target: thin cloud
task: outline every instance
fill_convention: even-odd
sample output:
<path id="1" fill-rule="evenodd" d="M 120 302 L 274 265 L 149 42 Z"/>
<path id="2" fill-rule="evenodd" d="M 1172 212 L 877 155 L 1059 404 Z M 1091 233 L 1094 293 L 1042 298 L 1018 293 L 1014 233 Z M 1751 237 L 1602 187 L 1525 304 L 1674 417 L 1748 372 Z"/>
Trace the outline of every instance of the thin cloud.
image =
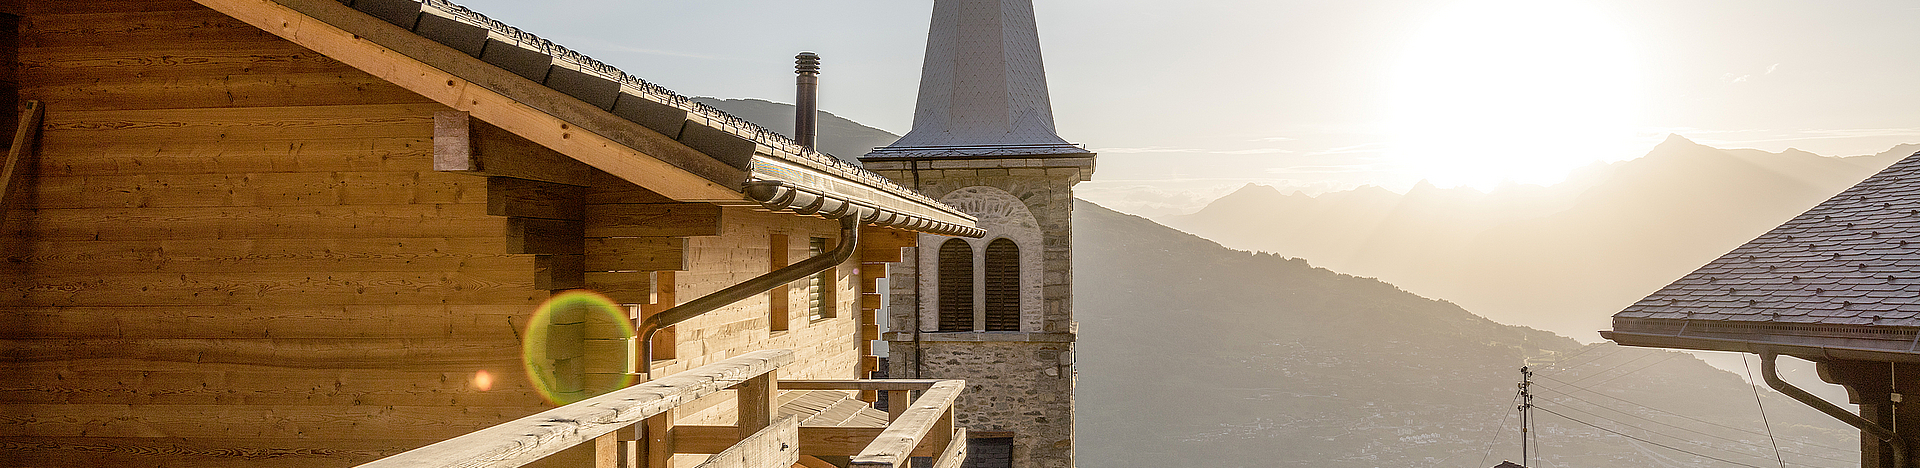
<path id="1" fill-rule="evenodd" d="M 1740 83 L 1749 81 L 1759 76 L 1764 76 L 1774 74 L 1778 69 L 1781 63 L 1773 63 L 1767 67 L 1764 71 L 1757 74 L 1744 74 L 1728 73 L 1723 75 L 1723 80 L 1733 83 Z"/>
<path id="2" fill-rule="evenodd" d="M 1377 152 L 1385 149 L 1388 145 L 1385 143 L 1368 143 L 1364 144 L 1339 147 L 1307 153 L 1307 154 L 1316 156 L 1323 155 L 1351 154 L 1360 153 L 1368 153 Z"/>
<path id="3" fill-rule="evenodd" d="M 1354 164 L 1351 165 L 1292 166 L 1267 168 L 1263 172 L 1274 174 L 1334 174 L 1375 172 L 1385 170 L 1380 164 Z"/>
<path id="4" fill-rule="evenodd" d="M 1254 149 L 1227 151 L 1216 151 L 1215 153 L 1221 154 L 1236 155 L 1267 154 L 1291 154 L 1295 151 L 1273 148 L 1259 148 Z"/>

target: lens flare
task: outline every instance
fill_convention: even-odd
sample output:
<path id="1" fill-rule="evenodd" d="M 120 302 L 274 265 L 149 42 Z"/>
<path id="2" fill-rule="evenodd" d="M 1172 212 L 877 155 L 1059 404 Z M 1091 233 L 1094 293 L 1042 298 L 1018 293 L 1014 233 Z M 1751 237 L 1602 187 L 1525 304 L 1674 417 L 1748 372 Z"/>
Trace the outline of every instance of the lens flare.
<path id="1" fill-rule="evenodd" d="M 473 386 L 478 390 L 484 392 L 490 390 L 493 384 L 493 376 L 488 371 L 482 370 L 476 372 L 472 380 Z"/>
<path id="2" fill-rule="evenodd" d="M 556 294 L 540 306 L 529 321 L 523 339 L 523 363 L 536 391 L 549 402 L 562 405 L 582 400 L 588 397 L 633 384 L 634 376 L 627 373 L 627 344 L 634 337 L 633 326 L 624 308 L 602 295 L 585 290 L 573 290 Z"/>

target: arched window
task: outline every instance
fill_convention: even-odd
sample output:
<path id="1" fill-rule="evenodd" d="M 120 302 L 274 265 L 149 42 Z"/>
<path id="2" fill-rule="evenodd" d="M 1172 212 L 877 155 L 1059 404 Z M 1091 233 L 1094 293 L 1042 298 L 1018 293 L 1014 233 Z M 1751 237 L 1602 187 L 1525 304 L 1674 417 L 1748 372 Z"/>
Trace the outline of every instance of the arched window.
<path id="1" fill-rule="evenodd" d="M 1019 248 L 1012 240 L 1003 238 L 992 241 L 986 249 L 984 264 L 985 290 L 985 331 L 1020 331 L 1020 281 Z"/>
<path id="2" fill-rule="evenodd" d="M 937 271 L 938 279 L 938 331 L 945 332 L 973 331 L 974 300 L 973 293 L 974 279 L 973 250 L 969 244 L 959 239 L 949 239 L 940 246 Z"/>

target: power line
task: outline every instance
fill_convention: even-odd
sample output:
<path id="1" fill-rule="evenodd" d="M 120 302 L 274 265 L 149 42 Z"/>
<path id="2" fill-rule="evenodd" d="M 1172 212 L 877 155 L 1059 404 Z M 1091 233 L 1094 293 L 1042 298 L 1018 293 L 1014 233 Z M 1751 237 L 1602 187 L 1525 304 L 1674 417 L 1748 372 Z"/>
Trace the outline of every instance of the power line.
<path id="1" fill-rule="evenodd" d="M 1603 347 L 1597 344 L 1593 345 L 1588 345 L 1579 351 L 1563 358 L 1556 359 L 1556 360 L 1553 364 L 1549 364 L 1548 367 L 1557 370 L 1564 370 L 1559 368 L 1560 364 L 1569 362 L 1574 359 L 1593 350 Z"/>
<path id="2" fill-rule="evenodd" d="M 1488 440 L 1481 462 L 1475 466 L 1485 466 L 1486 459 L 1490 456 L 1494 445 L 1498 440 L 1499 436 L 1504 433 L 1504 426 L 1506 421 L 1513 413 L 1515 406 L 1511 403 L 1519 401 L 1519 393 L 1517 390 L 1511 402 L 1506 406 L 1506 410 L 1503 414 L 1500 419 L 1501 424 L 1494 435 Z"/>
<path id="3" fill-rule="evenodd" d="M 1764 455 L 1756 455 L 1718 447 L 1690 440 L 1686 438 L 1652 430 L 1573 407 L 1563 407 L 1563 409 L 1580 412 L 1594 417 L 1627 427 L 1640 430 L 1650 434 L 1667 437 L 1681 441 L 1691 445 L 1725 451 L 1745 456 L 1751 456 L 1764 458 Z M 1711 435 L 1702 433 L 1702 434 L 1740 444 L 1763 449 L 1767 447 Z M 1797 455 L 1803 455 L 1810 458 L 1815 458 L 1846 463 L 1852 461 L 1797 453 Z M 1802 463 L 1797 464 L 1813 467 L 1820 467 L 1817 465 Z"/>
<path id="4" fill-rule="evenodd" d="M 1741 428 L 1717 423 L 1669 411 L 1605 394 L 1588 388 L 1573 387 L 1577 390 L 1581 390 L 1596 395 L 1654 411 L 1697 422 L 1753 435 L 1764 436 L 1768 434 L 1756 432 Z M 1787 441 L 1811 446 L 1843 451 L 1850 451 L 1854 450 L 1792 439 L 1786 439 Z M 1542 377 L 1548 380 L 1572 386 L 1572 384 L 1549 377 Z"/>
<path id="5" fill-rule="evenodd" d="M 1752 468 L 1765 468 L 1760 466 L 1737 462 L 1694 452 L 1651 441 L 1616 431 L 1583 421 L 1569 417 L 1545 408 L 1540 408 L 1541 410 L 1568 420 L 1610 433 L 1645 443 L 1692 455 L 1741 466 Z"/>
<path id="6" fill-rule="evenodd" d="M 1592 384 L 1588 385 L 1589 387 L 1598 386 L 1633 374 L 1672 359 L 1681 355 L 1676 353 L 1674 354 L 1670 354 L 1662 359 L 1611 378 Z"/>
<path id="7" fill-rule="evenodd" d="M 1754 378 L 1752 374 L 1751 366 L 1749 365 L 1745 354 L 1741 354 L 1743 365 L 1747 373 L 1749 385 L 1752 390 L 1763 421 L 1763 427 L 1766 428 L 1770 443 L 1772 443 L 1776 457 L 1780 462 L 1781 467 L 1785 468 L 1785 463 L 1783 459 L 1780 455 L 1780 450 L 1774 438 L 1758 390 L 1758 386 L 1752 384 Z"/>
<path id="8" fill-rule="evenodd" d="M 1587 364 L 1600 361 L 1612 356 L 1626 349 L 1623 347 L 1611 347 L 1612 352 L 1597 356 L 1581 364 Z M 1542 375 L 1551 375 L 1571 370 L 1574 366 L 1564 367 L 1560 367 L 1559 362 L 1550 366 L 1555 368 L 1553 373 Z M 1570 361 L 1574 358 L 1589 351 L 1603 347 L 1598 345 L 1593 345 L 1587 349 L 1566 358 L 1565 360 Z"/>
<path id="9" fill-rule="evenodd" d="M 1543 389 L 1557 393 L 1567 398 L 1634 418 L 1672 428 L 1734 443 L 1764 449 L 1764 446 L 1675 425 L 1605 406 L 1555 389 L 1542 387 Z M 1567 409 L 1578 411 L 1613 422 L 1651 432 L 1658 433 L 1644 428 L 1572 407 L 1567 407 Z M 1800 456 L 1840 462 L 1853 462 L 1853 460 L 1846 460 L 1799 452 L 1787 451 Z M 1741 431 L 1754 435 L 1767 435 L 1756 432 Z M 1665 434 L 1660 434 L 1679 439 L 1685 439 Z M 1775 449 L 1779 450 L 1776 444 Z M 1792 442 L 1798 441 L 1788 440 Z"/>
<path id="10" fill-rule="evenodd" d="M 1656 355 L 1653 351 L 1620 363 L 1595 373 L 1590 374 L 1574 380 L 1569 385 L 1605 374 L 1628 364 Z"/>

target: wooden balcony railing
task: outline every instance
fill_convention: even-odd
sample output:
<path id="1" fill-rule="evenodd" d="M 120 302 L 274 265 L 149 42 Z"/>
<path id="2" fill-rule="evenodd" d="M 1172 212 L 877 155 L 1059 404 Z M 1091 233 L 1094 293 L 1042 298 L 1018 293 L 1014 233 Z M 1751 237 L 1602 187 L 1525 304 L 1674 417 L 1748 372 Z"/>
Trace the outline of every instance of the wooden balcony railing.
<path id="1" fill-rule="evenodd" d="M 953 405 L 965 383 L 959 380 L 814 380 L 778 381 L 776 369 L 794 361 L 791 350 L 763 350 L 682 372 L 368 463 L 360 468 L 437 467 L 509 468 L 522 466 L 591 441 L 595 444 L 595 468 L 667 467 L 675 453 L 715 454 L 697 468 L 789 468 L 804 456 L 848 456 L 855 467 L 907 467 L 911 458 L 932 457 L 935 468 L 958 468 L 966 453 L 964 428 L 955 427 Z M 884 427 L 802 426 L 798 417 L 778 418 L 777 397 L 781 390 L 870 390 L 890 392 L 890 423 Z M 738 421 L 734 426 L 674 425 L 675 408 L 726 388 L 736 390 Z M 909 402 L 909 392 L 921 393 Z"/>

